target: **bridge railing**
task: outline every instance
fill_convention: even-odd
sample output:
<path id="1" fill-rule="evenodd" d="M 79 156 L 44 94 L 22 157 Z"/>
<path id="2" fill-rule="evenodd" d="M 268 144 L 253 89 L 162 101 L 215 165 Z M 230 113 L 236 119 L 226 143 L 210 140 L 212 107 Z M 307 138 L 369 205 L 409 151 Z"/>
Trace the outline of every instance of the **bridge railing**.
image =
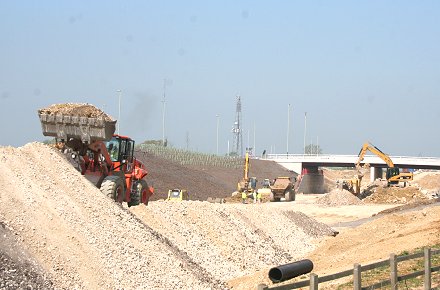
<path id="1" fill-rule="evenodd" d="M 266 159 L 285 162 L 325 162 L 323 163 L 332 162 L 352 163 L 356 163 L 358 159 L 358 155 L 335 155 L 323 154 L 319 155 L 295 154 L 267 154 Z M 433 165 L 437 166 L 440 165 L 440 158 L 436 157 L 422 157 L 400 156 L 390 156 L 391 160 L 396 164 L 416 164 Z M 364 158 L 363 163 L 373 163 L 386 164 L 380 157 L 372 155 L 366 155 Z"/>
<path id="2" fill-rule="evenodd" d="M 283 153 L 285 154 L 267 154 L 265 159 L 298 159 L 302 158 L 307 159 L 325 159 L 346 158 L 358 158 L 358 155 L 351 155 L 329 154 L 318 154 L 320 155 L 312 154 L 287 154 Z M 440 158 L 438 157 L 425 157 L 403 156 L 390 156 L 391 160 L 398 159 L 403 159 L 426 160 L 436 160 L 434 161 L 440 160 Z M 371 155 L 366 155 L 365 158 L 376 158 L 381 159 L 377 156 Z"/>

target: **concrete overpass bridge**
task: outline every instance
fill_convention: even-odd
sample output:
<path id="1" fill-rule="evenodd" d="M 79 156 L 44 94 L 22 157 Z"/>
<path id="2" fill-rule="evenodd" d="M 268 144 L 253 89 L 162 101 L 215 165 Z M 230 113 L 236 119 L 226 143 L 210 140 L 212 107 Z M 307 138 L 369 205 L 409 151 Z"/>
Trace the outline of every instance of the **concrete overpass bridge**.
<path id="1" fill-rule="evenodd" d="M 358 159 L 357 155 L 322 155 L 286 154 L 267 154 L 266 159 L 275 161 L 284 167 L 299 174 L 301 173 L 304 168 L 310 169 L 314 173 L 318 167 L 354 167 L 354 166 Z M 411 169 L 423 169 L 440 170 L 440 157 L 420 157 L 398 156 L 389 156 L 396 167 Z M 382 168 L 388 168 L 387 164 L 379 157 L 374 155 L 365 155 L 362 164 L 366 163 L 370 164 L 370 180 L 373 181 L 377 178 L 382 176 Z M 313 176 L 310 176 L 310 184 L 319 183 Z"/>

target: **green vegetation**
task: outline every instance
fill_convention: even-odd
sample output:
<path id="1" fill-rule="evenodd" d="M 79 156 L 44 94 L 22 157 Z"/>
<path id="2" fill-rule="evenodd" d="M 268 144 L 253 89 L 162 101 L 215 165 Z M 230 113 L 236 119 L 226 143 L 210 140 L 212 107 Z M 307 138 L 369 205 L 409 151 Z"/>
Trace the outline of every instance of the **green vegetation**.
<path id="1" fill-rule="evenodd" d="M 362 272 L 362 286 L 365 287 L 390 279 L 390 266 L 383 266 L 371 270 Z M 400 276 L 423 270 L 424 268 L 424 262 L 423 257 L 404 261 L 398 263 L 398 275 Z M 418 277 L 398 282 L 398 289 L 416 289 L 422 287 L 424 278 L 423 275 Z M 440 286 L 440 272 L 436 272 L 431 275 L 432 281 L 432 286 Z M 431 267 L 440 266 L 440 255 L 431 255 Z M 338 290 L 353 289 L 353 281 L 352 281 L 342 284 L 337 287 Z M 401 256 L 406 256 L 415 253 L 423 252 L 424 248 L 419 248 L 413 251 L 404 251 L 398 255 Z M 440 249 L 440 244 L 435 244 L 437 245 L 427 246 L 432 249 Z M 382 289 L 391 289 L 390 285 L 379 288 Z"/>
<path id="2" fill-rule="evenodd" d="M 316 155 L 322 154 L 323 153 L 322 148 L 318 145 L 312 144 L 308 144 L 310 145 L 305 146 L 305 154 Z"/>
<path id="3" fill-rule="evenodd" d="M 207 154 L 168 147 L 161 146 L 154 143 L 143 143 L 136 146 L 137 151 L 145 152 L 176 162 L 182 165 L 205 165 L 230 168 L 242 168 L 244 162 L 243 158 L 223 156 L 219 156 L 212 154 Z"/>

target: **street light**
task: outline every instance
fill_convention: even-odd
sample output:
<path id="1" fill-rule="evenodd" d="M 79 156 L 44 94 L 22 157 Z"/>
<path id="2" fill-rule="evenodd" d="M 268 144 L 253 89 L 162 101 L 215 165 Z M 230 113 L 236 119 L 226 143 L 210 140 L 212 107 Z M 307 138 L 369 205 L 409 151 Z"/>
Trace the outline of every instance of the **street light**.
<path id="1" fill-rule="evenodd" d="M 305 155 L 306 147 L 306 126 L 307 116 L 307 112 L 305 112 L 304 117 L 304 146 L 303 151 L 304 149 L 303 153 L 304 152 L 303 154 Z"/>
<path id="2" fill-rule="evenodd" d="M 121 113 L 121 96 L 122 92 L 121 90 L 117 90 L 118 96 L 119 94 L 118 103 L 118 112 L 117 129 L 117 133 L 119 136 L 120 132 L 120 128 L 121 116 L 120 117 Z"/>
<path id="3" fill-rule="evenodd" d="M 220 115 L 216 114 L 216 122 L 217 120 L 216 127 L 216 155 L 220 154 L 219 153 L 219 116 Z"/>
<path id="4" fill-rule="evenodd" d="M 164 79 L 163 88 L 163 97 L 162 104 L 163 102 L 162 115 L 162 146 L 165 146 L 165 105 L 166 87 L 166 79 Z"/>
<path id="5" fill-rule="evenodd" d="M 287 151 L 286 149 L 287 154 L 287 158 L 288 158 L 289 150 L 289 144 L 290 122 L 290 106 L 292 105 L 288 104 L 287 121 Z"/>

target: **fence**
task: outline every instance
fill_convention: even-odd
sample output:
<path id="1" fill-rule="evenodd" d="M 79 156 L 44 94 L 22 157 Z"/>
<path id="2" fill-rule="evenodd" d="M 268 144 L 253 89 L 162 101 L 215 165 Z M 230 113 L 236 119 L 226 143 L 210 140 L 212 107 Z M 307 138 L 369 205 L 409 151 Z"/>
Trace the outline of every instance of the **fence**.
<path id="1" fill-rule="evenodd" d="M 389 285 L 391 289 L 397 289 L 398 282 L 399 282 L 425 275 L 423 284 L 425 290 L 431 289 L 432 279 L 432 273 L 439 272 L 440 270 L 440 266 L 432 267 L 432 256 L 440 254 L 440 249 L 435 249 L 425 248 L 423 252 L 407 255 L 402 255 L 398 256 L 394 254 L 390 254 L 390 259 L 362 266 L 359 264 L 355 264 L 353 269 L 347 270 L 341 272 L 320 277 L 312 272 L 310 275 L 310 279 L 308 280 L 281 285 L 268 287 L 267 285 L 262 284 L 258 285 L 258 290 L 279 290 L 296 289 L 309 286 L 309 290 L 318 290 L 318 284 L 338 279 L 352 275 L 353 277 L 353 289 L 358 290 L 377 289 Z M 390 269 L 390 279 L 385 280 L 366 286 L 362 286 L 361 276 L 362 272 L 371 270 L 389 265 Z M 398 274 L 397 267 L 398 262 L 406 261 L 424 257 L 424 269 L 422 270 L 399 276 Z"/>

